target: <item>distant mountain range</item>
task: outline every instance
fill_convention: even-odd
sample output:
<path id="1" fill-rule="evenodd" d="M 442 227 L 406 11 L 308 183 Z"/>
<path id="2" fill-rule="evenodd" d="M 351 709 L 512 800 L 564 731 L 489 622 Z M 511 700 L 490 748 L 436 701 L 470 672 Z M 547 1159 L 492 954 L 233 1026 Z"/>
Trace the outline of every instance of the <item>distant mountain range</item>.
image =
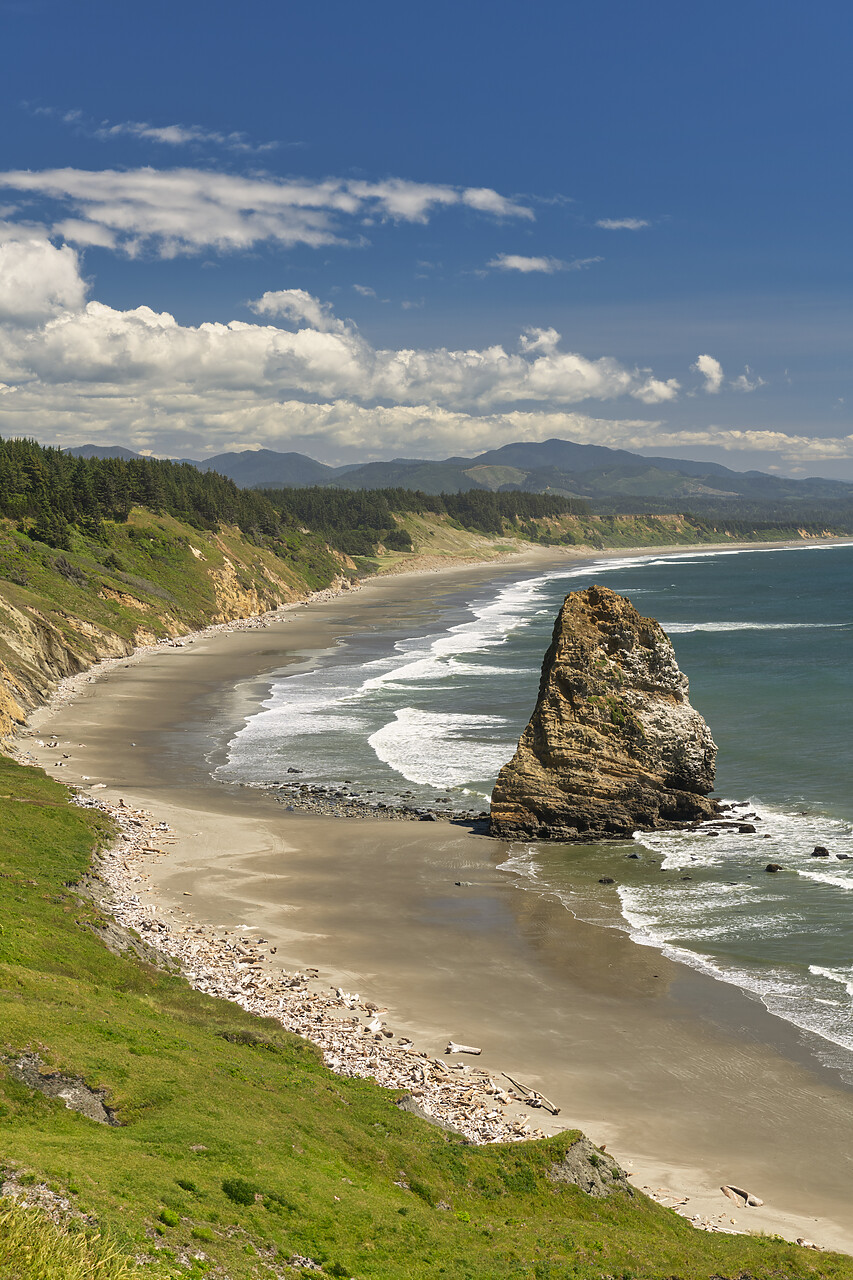
<path id="1" fill-rule="evenodd" d="M 631 512 L 687 510 L 769 518 L 790 517 L 801 510 L 804 518 L 820 519 L 824 507 L 829 515 L 841 507 L 853 506 L 853 484 L 817 478 L 797 480 L 754 471 L 739 472 L 719 464 L 661 457 L 647 457 L 623 450 L 554 439 L 543 442 L 517 442 L 472 457 L 452 457 L 442 461 L 405 459 L 332 467 L 299 453 L 263 449 L 221 454 L 199 461 L 178 458 L 204 470 L 215 470 L 247 488 L 325 486 L 356 489 L 401 487 L 430 493 L 457 492 L 478 488 L 495 491 L 520 490 L 555 493 L 586 499 L 594 510 Z M 131 458 L 141 456 L 121 447 L 86 445 L 68 450 L 74 456 Z"/>

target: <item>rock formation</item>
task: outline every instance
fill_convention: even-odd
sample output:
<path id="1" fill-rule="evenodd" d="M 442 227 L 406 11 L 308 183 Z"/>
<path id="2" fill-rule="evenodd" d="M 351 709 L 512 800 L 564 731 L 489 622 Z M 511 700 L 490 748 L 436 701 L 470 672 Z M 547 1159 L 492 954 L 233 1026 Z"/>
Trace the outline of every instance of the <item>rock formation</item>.
<path id="1" fill-rule="evenodd" d="M 688 702 L 688 681 L 678 667 L 671 643 L 656 620 L 640 616 L 629 600 L 602 586 L 568 594 L 556 622 L 552 643 L 544 659 L 538 701 L 512 760 L 502 768 L 492 795 L 490 834 L 500 837 L 570 840 L 627 837 L 634 831 L 670 827 L 714 816 L 717 804 L 707 798 L 714 785 L 716 747 L 705 722 Z"/>

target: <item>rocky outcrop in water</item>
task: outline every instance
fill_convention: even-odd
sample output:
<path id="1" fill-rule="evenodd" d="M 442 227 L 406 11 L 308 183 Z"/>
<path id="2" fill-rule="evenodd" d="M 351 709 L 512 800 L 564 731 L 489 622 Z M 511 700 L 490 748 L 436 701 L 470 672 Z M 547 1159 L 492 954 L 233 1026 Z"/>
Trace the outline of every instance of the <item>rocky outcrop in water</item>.
<path id="1" fill-rule="evenodd" d="M 688 702 L 688 681 L 678 667 L 671 642 L 655 619 L 641 617 L 629 600 L 602 586 L 568 594 L 556 622 L 552 643 L 544 659 L 538 701 L 512 760 L 501 769 L 492 797 L 490 833 L 498 837 L 570 840 L 627 837 L 634 831 L 673 827 L 714 816 L 717 804 L 708 797 L 714 786 L 716 748 L 706 723 Z"/>

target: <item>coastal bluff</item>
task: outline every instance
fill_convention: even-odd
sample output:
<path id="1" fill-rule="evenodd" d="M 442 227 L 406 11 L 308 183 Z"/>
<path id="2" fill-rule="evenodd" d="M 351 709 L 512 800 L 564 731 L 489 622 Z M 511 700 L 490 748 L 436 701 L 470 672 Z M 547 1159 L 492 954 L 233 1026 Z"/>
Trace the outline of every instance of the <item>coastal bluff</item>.
<path id="1" fill-rule="evenodd" d="M 629 837 L 636 830 L 672 828 L 716 815 L 717 803 L 708 798 L 714 787 L 716 747 L 707 725 L 688 700 L 688 680 L 678 667 L 672 644 L 657 621 L 641 616 L 628 599 L 598 585 L 567 595 L 556 621 L 551 645 L 544 658 L 537 704 L 512 759 L 500 771 L 492 796 L 489 834 L 501 838 L 580 840 Z"/>

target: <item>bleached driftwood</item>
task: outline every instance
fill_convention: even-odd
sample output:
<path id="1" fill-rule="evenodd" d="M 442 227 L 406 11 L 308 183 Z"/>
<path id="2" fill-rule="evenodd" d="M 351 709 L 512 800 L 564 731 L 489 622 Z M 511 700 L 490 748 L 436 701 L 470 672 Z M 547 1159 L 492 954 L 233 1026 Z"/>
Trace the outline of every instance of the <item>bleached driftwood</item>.
<path id="1" fill-rule="evenodd" d="M 738 1198 L 742 1199 L 745 1206 L 752 1207 L 759 1207 L 764 1204 L 763 1200 L 756 1196 L 732 1185 L 726 1184 L 721 1187 L 721 1192 L 737 1204 Z"/>
<path id="2" fill-rule="evenodd" d="M 458 1044 L 451 1040 L 448 1045 L 445 1051 L 446 1054 L 457 1053 L 462 1053 L 474 1055 L 480 1055 L 482 1051 L 480 1048 Z"/>
<path id="3" fill-rule="evenodd" d="M 560 1109 L 537 1091 L 525 1086 L 504 1072 L 504 1076 L 513 1086 L 527 1104 L 536 1108 L 541 1108 L 545 1109 L 555 1116 L 560 1113 Z"/>

